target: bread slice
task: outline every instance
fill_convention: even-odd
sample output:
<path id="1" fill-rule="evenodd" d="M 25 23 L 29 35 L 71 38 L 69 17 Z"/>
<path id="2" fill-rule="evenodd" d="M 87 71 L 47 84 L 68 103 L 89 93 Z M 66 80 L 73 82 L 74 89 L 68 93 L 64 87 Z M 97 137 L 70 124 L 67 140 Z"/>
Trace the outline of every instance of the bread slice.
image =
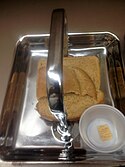
<path id="1" fill-rule="evenodd" d="M 104 95 L 102 91 L 100 89 L 100 70 L 99 61 L 97 57 L 95 56 L 87 56 L 83 57 L 68 57 L 64 58 L 63 76 L 64 92 L 64 103 L 65 111 L 67 112 L 67 116 L 68 120 L 73 121 L 77 121 L 86 108 L 87 108 L 95 104 L 102 103 L 104 99 Z M 37 100 L 38 98 L 37 109 L 38 111 L 42 117 L 43 118 L 47 120 L 52 121 L 56 120 L 55 118 L 50 111 L 49 108 L 46 91 L 46 61 L 42 59 L 39 63 L 38 67 L 37 84 Z"/>

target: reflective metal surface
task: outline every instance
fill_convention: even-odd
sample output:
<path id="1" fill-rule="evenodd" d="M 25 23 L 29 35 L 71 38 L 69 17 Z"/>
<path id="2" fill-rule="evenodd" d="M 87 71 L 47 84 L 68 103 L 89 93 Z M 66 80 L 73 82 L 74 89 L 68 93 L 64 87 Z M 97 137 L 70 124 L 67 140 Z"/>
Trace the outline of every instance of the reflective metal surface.
<path id="1" fill-rule="evenodd" d="M 46 59 L 48 56 L 48 50 L 49 34 L 43 34 L 39 35 L 27 35 L 21 38 L 17 43 L 14 53 L 15 57 L 9 81 L 6 95 L 3 106 L 2 113 L 0 117 L 0 157 L 2 161 L 17 161 L 25 163 L 32 161 L 31 163 L 52 163 L 56 161 L 58 163 L 73 163 L 71 162 L 79 163 L 98 164 L 102 162 L 104 164 L 115 164 L 120 163 L 124 165 L 125 163 L 125 148 L 117 152 L 110 154 L 102 154 L 91 150 L 84 146 L 79 135 L 78 126 L 78 122 L 74 122 L 71 126 L 71 131 L 73 139 L 73 145 L 74 149 L 71 153 L 69 159 L 65 161 L 65 157 L 60 157 L 60 154 L 64 152 L 64 144 L 54 139 L 51 128 L 53 123 L 43 120 L 36 110 L 37 99 L 36 98 L 36 90 L 37 74 L 38 62 L 42 59 Z M 74 56 L 84 56 L 97 55 L 99 59 L 100 63 L 101 73 L 101 88 L 105 95 L 105 99 L 104 103 L 112 105 L 116 107 L 120 110 L 125 114 L 125 79 L 124 66 L 122 62 L 122 58 L 120 50 L 120 44 L 118 38 L 114 35 L 108 32 L 93 32 L 89 33 L 68 33 L 69 43 L 69 47 L 68 51 L 69 55 Z"/>
<path id="2" fill-rule="evenodd" d="M 66 112 L 64 108 L 63 95 L 63 65 L 64 49 L 64 45 L 65 41 L 63 40 L 67 39 L 68 41 L 68 36 L 66 30 L 66 18 L 64 9 L 57 9 L 53 11 L 51 21 L 50 35 L 49 44 L 49 50 L 47 62 L 47 67 L 46 71 L 47 81 L 46 80 L 47 86 L 47 93 L 48 101 L 51 113 L 53 114 L 58 121 L 57 125 L 53 126 L 52 127 L 52 132 L 55 138 L 56 139 L 61 142 L 63 142 L 66 149 L 70 149 L 68 148 L 72 146 L 72 138 L 68 127 L 67 116 Z"/>

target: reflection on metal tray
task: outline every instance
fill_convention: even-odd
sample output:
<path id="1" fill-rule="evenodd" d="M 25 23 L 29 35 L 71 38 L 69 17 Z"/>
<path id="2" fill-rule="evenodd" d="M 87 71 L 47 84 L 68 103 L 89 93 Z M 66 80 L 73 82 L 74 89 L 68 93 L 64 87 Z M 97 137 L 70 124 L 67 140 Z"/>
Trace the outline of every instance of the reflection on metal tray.
<path id="1" fill-rule="evenodd" d="M 63 149 L 63 145 L 59 142 L 54 139 L 51 130 L 51 122 L 45 122 L 40 116 L 36 110 L 36 105 L 37 101 L 36 96 L 36 87 L 37 71 L 38 61 L 42 58 L 47 58 L 48 54 L 48 48 L 49 34 L 43 34 L 41 35 L 27 35 L 21 38 L 17 43 L 15 50 L 15 57 L 14 62 L 9 81 L 6 95 L 3 106 L 2 113 L 0 119 L 0 156 L 2 160 L 19 161 L 38 161 L 41 163 L 47 161 L 53 161 L 62 162 L 62 160 L 67 160 L 66 163 L 73 161 L 84 163 L 91 163 L 101 160 L 106 163 L 119 163 L 119 160 L 124 160 L 125 154 L 124 149 L 119 152 L 104 155 L 93 151 L 83 146 L 79 133 L 78 128 L 78 122 L 72 123 L 73 144 L 74 148 L 71 152 L 71 156 L 67 159 L 60 155 Z M 91 33 L 69 33 L 69 48 L 68 53 L 72 56 L 84 56 L 97 55 L 99 59 L 100 63 L 101 73 L 101 88 L 105 95 L 105 104 L 109 104 L 114 106 L 121 110 L 125 114 L 125 79 L 124 68 L 120 51 L 120 46 L 118 38 L 114 35 L 108 32 L 99 32 Z"/>

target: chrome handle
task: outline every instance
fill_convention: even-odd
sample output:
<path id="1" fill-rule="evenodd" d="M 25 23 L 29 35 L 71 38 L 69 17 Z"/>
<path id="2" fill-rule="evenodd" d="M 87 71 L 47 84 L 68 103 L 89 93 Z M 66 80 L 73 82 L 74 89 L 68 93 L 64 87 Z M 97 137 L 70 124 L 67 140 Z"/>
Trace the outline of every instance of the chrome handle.
<path id="1" fill-rule="evenodd" d="M 51 23 L 50 35 L 49 46 L 49 51 L 47 63 L 47 87 L 48 99 L 50 108 L 53 113 L 64 112 L 63 101 L 63 94 L 62 96 L 63 88 L 62 80 L 63 74 L 63 42 L 64 36 L 64 10 L 54 10 L 52 14 Z"/>
<path id="2" fill-rule="evenodd" d="M 63 57 L 65 53 L 64 52 L 66 51 L 65 46 L 64 47 L 67 38 L 65 37 L 67 36 L 66 31 L 66 23 L 65 10 L 63 9 L 57 9 L 53 11 L 51 19 L 50 37 L 49 42 L 49 50 L 47 62 L 47 72 L 46 70 L 47 76 L 47 94 L 50 111 L 56 118 L 57 119 L 59 124 L 53 129 L 54 135 L 55 133 L 56 138 L 65 143 L 67 143 L 71 141 L 71 136 L 68 130 L 67 116 L 65 110 L 63 100 Z M 58 135 L 57 133 L 58 131 Z"/>

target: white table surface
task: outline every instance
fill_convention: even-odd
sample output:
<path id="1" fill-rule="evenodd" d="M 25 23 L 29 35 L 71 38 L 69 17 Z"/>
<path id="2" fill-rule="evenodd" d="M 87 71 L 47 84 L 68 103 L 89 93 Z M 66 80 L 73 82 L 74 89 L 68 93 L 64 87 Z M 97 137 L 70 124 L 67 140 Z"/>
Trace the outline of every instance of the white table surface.
<path id="1" fill-rule="evenodd" d="M 86 32 L 109 31 L 117 35 L 121 42 L 121 49 L 123 52 L 123 41 L 125 33 L 125 0 L 31 0 L 9 1 L 5 0 L 0 2 L 0 111 L 1 111 L 4 98 L 9 77 L 13 62 L 13 54 L 16 42 L 20 37 L 26 34 L 36 34 L 49 33 L 50 22 L 51 14 L 52 10 L 56 8 L 65 8 L 67 14 L 68 22 L 68 32 Z M 66 166 L 80 166 L 78 165 L 73 165 L 63 165 Z M 0 167 L 3 166 L 0 162 Z M 11 165 L 8 163 L 9 167 Z M 47 165 L 42 165 L 45 166 Z"/>

